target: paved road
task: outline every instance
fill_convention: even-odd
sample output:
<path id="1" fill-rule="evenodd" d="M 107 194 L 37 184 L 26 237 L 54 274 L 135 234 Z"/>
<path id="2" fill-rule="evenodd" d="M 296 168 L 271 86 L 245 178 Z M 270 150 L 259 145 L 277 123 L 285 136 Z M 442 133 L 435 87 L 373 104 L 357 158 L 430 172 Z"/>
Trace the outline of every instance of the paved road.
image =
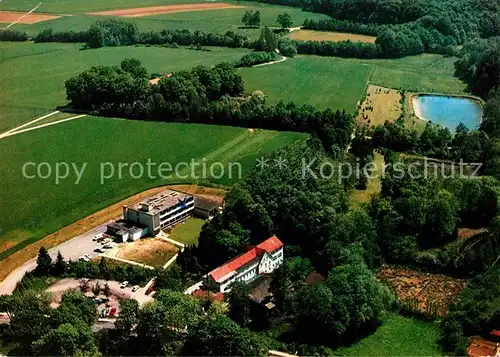
<path id="1" fill-rule="evenodd" d="M 57 256 L 59 250 L 65 259 L 66 260 L 76 260 L 81 256 L 85 254 L 91 254 L 92 256 L 96 256 L 94 249 L 101 245 L 91 240 L 97 233 L 102 233 L 106 231 L 106 224 L 104 224 L 87 232 L 61 244 L 58 246 L 49 250 L 49 253 L 54 260 Z M 28 272 L 36 268 L 36 257 L 33 258 L 15 270 L 6 278 L 0 283 L 0 295 L 5 295 L 12 294 L 17 284 L 27 272 Z"/>

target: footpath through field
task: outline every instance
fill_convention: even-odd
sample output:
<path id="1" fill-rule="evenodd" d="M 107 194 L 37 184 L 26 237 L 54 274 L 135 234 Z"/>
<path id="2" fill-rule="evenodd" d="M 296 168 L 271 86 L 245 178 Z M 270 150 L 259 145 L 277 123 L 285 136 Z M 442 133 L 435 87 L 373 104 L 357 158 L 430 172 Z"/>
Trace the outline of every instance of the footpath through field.
<path id="1" fill-rule="evenodd" d="M 63 119 L 47 123 L 38 125 L 33 127 L 28 127 L 35 123 L 48 118 L 56 114 L 60 113 L 58 110 L 53 112 L 36 119 L 9 130 L 6 132 L 0 134 L 0 139 L 30 131 L 39 129 L 50 126 L 77 119 L 87 116 L 85 114 L 73 116 L 68 118 Z"/>

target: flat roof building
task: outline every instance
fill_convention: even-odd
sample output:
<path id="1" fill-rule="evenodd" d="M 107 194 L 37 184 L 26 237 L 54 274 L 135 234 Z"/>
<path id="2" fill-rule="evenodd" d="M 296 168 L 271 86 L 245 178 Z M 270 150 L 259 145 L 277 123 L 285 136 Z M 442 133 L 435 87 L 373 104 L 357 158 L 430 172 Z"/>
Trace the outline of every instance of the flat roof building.
<path id="1" fill-rule="evenodd" d="M 150 197 L 139 203 L 131 206 L 123 206 L 123 215 L 125 220 L 146 226 L 151 234 L 156 235 L 162 230 L 190 216 L 195 208 L 194 196 L 168 189 Z"/>

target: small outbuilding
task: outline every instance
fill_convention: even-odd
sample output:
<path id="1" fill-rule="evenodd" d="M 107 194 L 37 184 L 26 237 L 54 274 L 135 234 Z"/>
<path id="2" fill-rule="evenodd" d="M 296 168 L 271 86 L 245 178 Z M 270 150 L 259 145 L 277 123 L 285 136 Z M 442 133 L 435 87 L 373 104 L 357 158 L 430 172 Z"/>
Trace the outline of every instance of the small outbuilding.
<path id="1" fill-rule="evenodd" d="M 217 200 L 203 197 L 195 196 L 195 205 L 194 214 L 199 217 L 203 219 L 212 219 L 218 211 L 221 203 Z"/>
<path id="2" fill-rule="evenodd" d="M 112 222 L 107 225 L 107 229 L 106 233 L 119 237 L 123 242 L 131 241 L 135 241 L 147 235 L 148 235 L 148 227 L 139 226 L 123 220 L 118 221 Z"/>

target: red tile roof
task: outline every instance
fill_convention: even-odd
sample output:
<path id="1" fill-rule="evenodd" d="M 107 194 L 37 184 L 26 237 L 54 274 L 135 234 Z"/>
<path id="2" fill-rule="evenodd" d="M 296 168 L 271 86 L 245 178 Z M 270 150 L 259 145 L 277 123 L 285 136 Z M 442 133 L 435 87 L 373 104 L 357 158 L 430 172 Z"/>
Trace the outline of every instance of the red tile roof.
<path id="1" fill-rule="evenodd" d="M 246 265 L 257 258 L 262 256 L 266 252 L 271 253 L 275 251 L 283 246 L 283 244 L 276 236 L 272 236 L 272 237 L 261 243 L 255 247 L 231 260 L 224 264 L 213 270 L 209 273 L 216 282 L 221 282 L 234 275 L 237 270 Z"/>
<path id="2" fill-rule="evenodd" d="M 273 236 L 262 242 L 258 245 L 257 244 L 257 248 L 259 248 L 263 249 L 269 253 L 271 253 L 282 247 L 283 247 L 283 243 L 274 235 Z"/>
<path id="3" fill-rule="evenodd" d="M 479 336 L 473 336 L 468 349 L 468 355 L 471 357 L 479 357 L 496 356 L 496 354 L 498 347 L 496 343 L 488 340 L 486 340 Z"/>
<path id="4" fill-rule="evenodd" d="M 493 348 L 482 346 L 471 346 L 468 352 L 469 356 L 474 357 L 486 357 L 490 356 L 491 357 L 496 355 L 496 350 Z"/>
<path id="5" fill-rule="evenodd" d="M 191 294 L 194 296 L 200 298 L 206 298 L 210 300 L 214 300 L 223 301 L 224 299 L 224 294 L 219 292 L 215 294 L 209 291 L 205 291 L 201 289 L 198 289 Z"/>
<path id="6" fill-rule="evenodd" d="M 494 329 L 490 332 L 490 334 L 495 336 L 500 337 L 500 330 Z"/>

